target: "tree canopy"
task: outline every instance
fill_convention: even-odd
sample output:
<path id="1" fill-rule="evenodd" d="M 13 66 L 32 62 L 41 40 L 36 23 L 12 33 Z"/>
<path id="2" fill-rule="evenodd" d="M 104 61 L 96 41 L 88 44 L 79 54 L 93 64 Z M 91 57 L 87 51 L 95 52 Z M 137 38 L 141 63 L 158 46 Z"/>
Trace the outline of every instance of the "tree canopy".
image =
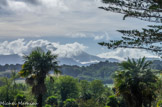
<path id="1" fill-rule="evenodd" d="M 108 7 L 98 7 L 107 11 L 108 11 L 124 14 L 123 20 L 124 19 L 127 17 L 133 17 L 143 20 L 153 22 L 162 23 L 162 18 L 161 14 L 162 10 L 162 1 L 160 0 L 102 0 L 102 2 L 108 4 Z"/>
<path id="2" fill-rule="evenodd" d="M 153 101 L 156 100 L 157 95 L 159 88 L 159 83 L 158 85 L 159 80 L 157 76 L 151 71 L 150 66 L 151 62 L 150 61 L 146 61 L 145 58 L 143 58 L 136 61 L 134 59 L 122 62 L 121 65 L 123 68 L 123 70 L 117 71 L 116 72 L 114 76 L 114 83 L 116 91 L 116 94 L 119 95 L 123 96 L 123 98 L 127 101 L 128 107 L 142 107 L 142 105 L 145 107 L 151 107 Z"/>
<path id="3" fill-rule="evenodd" d="M 124 48 L 131 48 L 144 49 L 152 51 L 156 53 L 161 56 L 162 54 L 162 25 L 161 27 L 162 19 L 162 1 L 160 0 L 118 0 L 102 0 L 104 4 L 105 3 L 108 4 L 108 7 L 99 7 L 100 9 L 104 9 L 104 10 L 113 12 L 118 13 L 124 14 L 123 20 L 124 19 L 125 21 L 125 18 L 130 17 L 132 17 L 140 19 L 145 21 L 154 22 L 153 25 L 149 25 L 148 28 L 144 28 L 140 31 L 135 29 L 133 30 L 119 30 L 117 31 L 123 34 L 123 35 L 121 40 L 110 40 L 108 43 L 104 42 L 100 42 L 99 44 L 103 46 L 107 46 L 109 49 Z"/>

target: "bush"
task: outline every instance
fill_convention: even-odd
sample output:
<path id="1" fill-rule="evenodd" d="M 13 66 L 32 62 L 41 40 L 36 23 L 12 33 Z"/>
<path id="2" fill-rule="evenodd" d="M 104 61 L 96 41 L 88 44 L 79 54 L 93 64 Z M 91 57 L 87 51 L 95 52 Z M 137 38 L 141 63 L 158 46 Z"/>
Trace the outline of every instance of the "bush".
<path id="1" fill-rule="evenodd" d="M 89 99 L 85 101 L 86 100 L 79 100 L 79 107 L 104 107 L 106 106 L 102 104 L 97 101 L 95 100 L 97 99 L 92 99 L 94 98 L 90 99 Z"/>
<path id="2" fill-rule="evenodd" d="M 107 106 L 114 107 L 118 107 L 118 105 L 119 107 L 118 102 L 115 96 L 110 96 L 109 95 L 108 100 Z"/>
<path id="3" fill-rule="evenodd" d="M 46 103 L 50 105 L 54 105 L 57 106 L 58 104 L 57 97 L 55 96 L 51 96 L 47 98 Z"/>
<path id="4" fill-rule="evenodd" d="M 51 107 L 51 105 L 47 104 L 46 103 L 45 107 Z"/>
<path id="5" fill-rule="evenodd" d="M 162 100 L 160 100 L 159 102 L 158 100 L 157 107 L 162 107 Z"/>
<path id="6" fill-rule="evenodd" d="M 18 102 L 25 102 L 26 98 L 23 94 L 17 94 L 15 98 L 15 101 Z"/>
<path id="7" fill-rule="evenodd" d="M 64 101 L 64 107 L 78 107 L 78 105 L 75 99 L 66 99 L 68 100 Z"/>
<path id="8" fill-rule="evenodd" d="M 17 94 L 15 98 L 16 103 L 21 102 L 25 102 L 26 101 L 26 97 L 22 94 Z M 19 104 L 16 105 L 19 107 L 23 107 L 23 105 Z"/>

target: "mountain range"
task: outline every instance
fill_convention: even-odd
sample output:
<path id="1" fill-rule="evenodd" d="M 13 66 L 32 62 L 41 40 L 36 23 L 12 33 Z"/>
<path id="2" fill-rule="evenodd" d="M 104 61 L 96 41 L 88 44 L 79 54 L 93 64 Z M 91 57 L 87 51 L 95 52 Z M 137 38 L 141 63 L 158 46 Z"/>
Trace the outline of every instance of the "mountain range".
<path id="1" fill-rule="evenodd" d="M 107 59 L 105 58 L 101 58 L 97 56 L 93 55 L 91 55 L 85 52 L 81 52 L 80 54 L 69 57 L 58 57 L 58 61 L 59 65 L 73 65 L 84 66 L 84 65 L 86 66 L 92 64 L 97 63 L 101 61 L 105 61 L 107 60 L 111 62 L 119 62 L 119 60 L 112 58 Z M 23 60 L 22 56 L 20 56 L 17 54 L 13 54 L 9 55 L 0 55 L 0 65 L 11 64 L 23 64 L 24 61 Z"/>
<path id="2" fill-rule="evenodd" d="M 113 58 L 107 58 L 109 59 L 103 58 L 101 58 L 97 56 L 89 54 L 83 51 L 82 52 L 76 55 L 75 55 L 68 57 L 59 57 L 57 58 L 59 66 L 60 65 L 71 65 L 86 66 L 93 64 L 98 63 L 102 61 L 102 62 L 106 61 L 113 62 L 121 62 L 121 60 Z M 17 54 L 12 54 L 10 55 L 0 55 L 0 65 L 11 64 L 23 64 L 24 61 L 22 56 L 20 56 Z M 155 58 L 147 58 L 147 60 L 159 60 L 161 59 Z"/>

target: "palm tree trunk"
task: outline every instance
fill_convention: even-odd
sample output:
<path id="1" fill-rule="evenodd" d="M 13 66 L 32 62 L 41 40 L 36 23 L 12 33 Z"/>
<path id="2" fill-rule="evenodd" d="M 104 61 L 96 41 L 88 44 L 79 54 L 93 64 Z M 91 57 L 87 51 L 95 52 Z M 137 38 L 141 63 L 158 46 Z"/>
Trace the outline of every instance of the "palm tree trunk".
<path id="1" fill-rule="evenodd" d="M 42 107 L 42 99 L 43 95 L 41 94 L 39 94 L 37 98 L 37 107 Z"/>

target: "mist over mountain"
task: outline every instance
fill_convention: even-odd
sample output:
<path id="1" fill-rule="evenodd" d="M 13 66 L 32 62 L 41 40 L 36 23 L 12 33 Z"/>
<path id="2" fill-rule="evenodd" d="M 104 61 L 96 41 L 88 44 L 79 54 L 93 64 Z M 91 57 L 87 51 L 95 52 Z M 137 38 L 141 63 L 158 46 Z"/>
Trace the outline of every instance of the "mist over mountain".
<path id="1" fill-rule="evenodd" d="M 27 55 L 34 49 L 38 47 L 42 48 L 45 52 L 49 50 L 53 53 L 52 54 L 58 55 L 59 66 L 64 64 L 69 65 L 76 65 L 81 66 L 86 65 L 86 66 L 91 64 L 100 62 L 101 61 L 105 61 L 107 60 L 111 62 L 117 62 L 125 60 L 129 57 L 129 58 L 133 58 L 137 59 L 141 57 L 145 56 L 152 59 L 158 58 L 158 57 L 146 52 L 147 51 L 143 51 L 135 49 L 127 50 L 129 49 L 118 49 L 111 51 L 110 51 L 103 53 L 102 52 L 98 54 L 92 55 L 86 50 L 90 48 L 85 45 L 77 42 L 62 44 L 61 44 L 57 42 L 49 42 L 51 41 L 41 39 L 37 40 L 32 40 L 28 41 L 24 39 L 19 39 L 12 41 L 8 41 L 0 42 L 0 63 L 1 65 L 8 64 L 21 64 L 23 63 L 23 59 L 22 57 L 24 54 Z"/>
<path id="2" fill-rule="evenodd" d="M 87 66 L 93 64 L 94 64 L 105 61 L 114 62 L 121 62 L 120 59 L 110 58 L 101 58 L 97 56 L 88 54 L 89 53 L 83 52 L 81 53 L 80 54 L 69 57 L 59 57 L 57 58 L 59 66 L 60 65 L 72 65 L 83 66 Z M 9 55 L 0 55 L 0 65 L 11 64 L 23 64 L 24 60 L 23 62 L 23 57 L 18 55 L 19 54 L 13 54 Z M 151 61 L 155 60 L 161 60 L 157 58 L 148 58 L 146 59 Z"/>
<path id="3" fill-rule="evenodd" d="M 119 60 L 111 58 L 110 59 L 102 58 L 99 57 L 94 55 L 91 55 L 85 52 L 81 52 L 80 54 L 71 56 L 72 57 L 58 57 L 58 61 L 59 65 L 77 65 L 79 66 L 88 65 L 100 62 L 101 61 L 105 61 L 107 60 L 111 62 L 119 62 Z M 20 56 L 17 54 L 12 54 L 10 55 L 0 55 L 0 65 L 11 64 L 23 64 L 23 60 L 22 56 Z"/>

